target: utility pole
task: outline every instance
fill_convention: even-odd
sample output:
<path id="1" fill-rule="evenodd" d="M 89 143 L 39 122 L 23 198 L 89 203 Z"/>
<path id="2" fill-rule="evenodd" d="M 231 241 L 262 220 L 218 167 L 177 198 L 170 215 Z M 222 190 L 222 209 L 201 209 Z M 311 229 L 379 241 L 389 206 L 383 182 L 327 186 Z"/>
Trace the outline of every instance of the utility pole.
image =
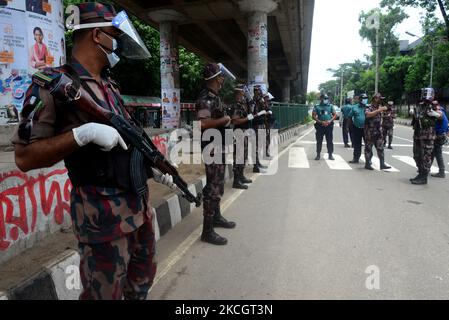
<path id="1" fill-rule="evenodd" d="M 375 87 L 375 94 L 379 93 L 379 63 L 380 55 L 379 36 L 379 28 L 380 27 L 376 28 L 376 68 Z"/>
<path id="2" fill-rule="evenodd" d="M 369 29 L 375 29 L 376 31 L 376 68 L 375 73 L 376 71 L 375 80 L 375 93 L 377 94 L 379 91 L 379 80 L 380 48 L 379 40 L 380 34 L 380 9 L 377 9 L 371 16 L 367 18 L 366 23 L 366 27 Z"/>
<path id="3" fill-rule="evenodd" d="M 344 68 L 342 68 L 341 73 L 341 77 L 340 94 L 340 108 L 342 108 L 343 98 L 343 85 L 344 81 L 343 83 L 344 72 Z"/>
<path id="4" fill-rule="evenodd" d="M 433 80 L 434 64 L 434 47 L 432 42 L 431 47 L 431 65 L 430 78 L 430 82 L 429 87 L 432 88 L 433 88 Z"/>

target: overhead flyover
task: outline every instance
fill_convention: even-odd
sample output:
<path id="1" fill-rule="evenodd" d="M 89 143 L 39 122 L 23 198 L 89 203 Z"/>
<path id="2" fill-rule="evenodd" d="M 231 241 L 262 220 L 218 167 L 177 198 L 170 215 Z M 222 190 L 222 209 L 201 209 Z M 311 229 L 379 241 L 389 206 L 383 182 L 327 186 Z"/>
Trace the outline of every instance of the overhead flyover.
<path id="1" fill-rule="evenodd" d="M 179 69 L 177 58 L 178 43 L 209 61 L 221 62 L 241 78 L 251 83 L 266 83 L 277 100 L 288 101 L 297 96 L 305 97 L 307 88 L 314 6 L 314 0 L 149 0 L 116 0 L 115 2 L 139 18 L 160 30 L 161 34 L 161 55 L 162 87 L 179 88 Z"/>

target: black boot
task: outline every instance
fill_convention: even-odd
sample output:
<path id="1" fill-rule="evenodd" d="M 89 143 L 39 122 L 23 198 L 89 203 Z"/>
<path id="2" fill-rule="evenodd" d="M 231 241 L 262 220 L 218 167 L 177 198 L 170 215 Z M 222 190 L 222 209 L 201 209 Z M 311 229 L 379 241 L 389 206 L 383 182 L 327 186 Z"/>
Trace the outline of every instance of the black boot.
<path id="1" fill-rule="evenodd" d="M 414 185 L 426 185 L 428 182 L 428 174 L 426 174 L 422 173 L 421 175 L 417 177 L 418 178 L 413 180 L 410 182 Z"/>
<path id="2" fill-rule="evenodd" d="M 446 176 L 444 171 L 442 172 L 440 172 L 436 174 L 431 174 L 432 177 L 439 178 L 445 178 Z"/>
<path id="3" fill-rule="evenodd" d="M 245 177 L 243 173 L 244 172 L 241 172 L 240 177 L 240 181 L 245 184 L 250 184 L 254 182 L 252 180 Z"/>
<path id="4" fill-rule="evenodd" d="M 422 173 L 421 169 L 418 169 L 418 173 L 420 173 L 414 178 L 409 179 L 411 183 L 412 182 L 413 184 L 413 181 L 420 179 L 421 179 L 422 175 Z"/>
<path id="5" fill-rule="evenodd" d="M 258 163 L 257 166 L 261 169 L 267 169 L 268 167 L 263 165 L 260 163 Z"/>
<path id="6" fill-rule="evenodd" d="M 233 188 L 236 189 L 247 190 L 248 188 L 248 186 L 244 184 L 243 183 L 240 179 L 241 178 L 234 177 Z"/>
<path id="7" fill-rule="evenodd" d="M 201 237 L 201 241 L 209 243 L 216 245 L 226 245 L 227 243 L 227 239 L 219 235 L 214 231 L 213 222 L 213 217 L 204 217 L 203 227 L 203 231 Z"/>
<path id="8" fill-rule="evenodd" d="M 227 221 L 221 214 L 220 209 L 217 209 L 213 218 L 213 227 L 216 227 L 228 229 L 232 229 L 236 227 L 236 223 L 234 222 Z"/>
<path id="9" fill-rule="evenodd" d="M 366 162 L 365 167 L 365 169 L 372 171 L 374 170 L 374 169 L 371 164 L 372 163 Z"/>
<path id="10" fill-rule="evenodd" d="M 351 164 L 359 164 L 359 160 L 358 159 L 354 159 L 348 162 Z"/>
<path id="11" fill-rule="evenodd" d="M 260 167 L 256 165 L 254 165 L 253 169 L 253 173 L 260 173 Z"/>
<path id="12" fill-rule="evenodd" d="M 391 166 L 387 166 L 385 163 L 385 162 L 384 158 L 381 158 L 380 161 L 380 169 L 382 170 L 386 170 L 391 169 Z"/>
<path id="13" fill-rule="evenodd" d="M 329 160 L 334 161 L 335 159 L 332 154 L 329 154 L 328 159 Z"/>
<path id="14" fill-rule="evenodd" d="M 320 158 L 320 154 L 318 154 L 315 158 L 316 161 L 319 161 L 321 157 Z"/>

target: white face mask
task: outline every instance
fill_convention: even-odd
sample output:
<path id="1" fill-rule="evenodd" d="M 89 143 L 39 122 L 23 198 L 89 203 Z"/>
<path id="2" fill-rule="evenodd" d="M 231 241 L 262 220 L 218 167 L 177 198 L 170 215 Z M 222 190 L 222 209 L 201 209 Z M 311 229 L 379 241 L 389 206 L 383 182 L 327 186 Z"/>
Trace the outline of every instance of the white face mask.
<path id="1" fill-rule="evenodd" d="M 120 57 L 114 52 L 118 47 L 118 43 L 116 39 L 103 32 L 104 34 L 112 40 L 112 52 L 110 53 L 107 52 L 100 44 L 98 45 L 102 51 L 106 54 L 110 68 L 112 68 L 120 61 Z"/>
<path id="2" fill-rule="evenodd" d="M 323 102 L 325 104 L 329 104 L 329 100 L 328 99 L 324 99 Z"/>

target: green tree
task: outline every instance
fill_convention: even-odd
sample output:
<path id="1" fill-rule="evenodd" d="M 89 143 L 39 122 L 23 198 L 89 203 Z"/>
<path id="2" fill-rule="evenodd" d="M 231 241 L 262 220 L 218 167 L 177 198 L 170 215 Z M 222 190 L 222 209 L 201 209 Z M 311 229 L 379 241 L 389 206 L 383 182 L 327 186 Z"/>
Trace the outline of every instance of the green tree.
<path id="1" fill-rule="evenodd" d="M 399 54 L 399 40 L 394 33 L 394 28 L 405 20 L 408 16 L 401 8 L 397 7 L 392 9 L 385 14 L 381 12 L 380 13 L 379 46 L 380 46 L 380 64 L 384 61 L 387 56 L 393 56 Z M 366 23 L 367 19 L 374 14 L 375 14 L 377 9 L 373 9 L 365 13 L 363 10 L 358 18 L 361 25 L 359 33 L 362 38 L 367 40 L 372 44 L 373 52 L 372 60 L 375 64 L 376 40 L 376 29 L 367 29 Z"/>
<path id="2" fill-rule="evenodd" d="M 330 98 L 333 102 L 338 96 L 339 88 L 340 84 L 338 80 L 330 80 L 326 82 L 319 85 L 319 88 L 320 92 L 327 93 Z"/>
<path id="3" fill-rule="evenodd" d="M 160 55 L 159 32 L 155 29 L 136 17 L 130 15 L 132 21 L 137 31 L 143 40 L 153 57 L 143 60 L 130 60 L 123 57 L 118 65 L 111 70 L 113 78 L 118 82 L 121 87 L 121 93 L 131 95 L 160 96 Z M 201 88 L 202 80 L 202 73 L 204 61 L 194 54 L 180 46 L 179 51 L 180 81 L 183 101 L 190 101 L 195 100 Z M 66 31 L 66 48 L 69 55 L 73 46 L 72 39 L 72 31 Z M 78 4 L 86 1 L 81 0 L 64 0 L 64 7 L 73 4 Z M 102 0 L 103 2 L 115 3 L 112 1 L 106 1 Z M 117 10 L 121 10 L 116 4 L 115 6 Z"/>
<path id="4" fill-rule="evenodd" d="M 445 34 L 448 40 L 449 38 L 449 19 L 448 15 L 449 5 L 449 0 L 389 0 L 381 0 L 381 7 L 388 7 L 389 9 L 396 8 L 400 6 L 405 7 L 403 6 L 415 7 L 415 8 L 419 7 L 425 9 L 430 17 L 434 17 L 437 6 L 440 11 L 443 17 L 446 28 L 445 29 Z"/>

